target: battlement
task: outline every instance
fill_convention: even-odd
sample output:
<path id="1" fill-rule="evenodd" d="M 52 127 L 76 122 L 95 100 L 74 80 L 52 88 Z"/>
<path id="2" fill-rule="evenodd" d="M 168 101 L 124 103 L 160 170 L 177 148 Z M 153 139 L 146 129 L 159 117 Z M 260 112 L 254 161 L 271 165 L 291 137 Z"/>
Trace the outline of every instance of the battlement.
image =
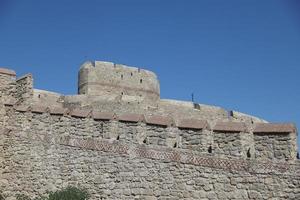
<path id="1" fill-rule="evenodd" d="M 70 109 L 52 106 L 48 107 L 40 104 L 34 104 L 30 106 L 22 105 L 14 105 L 14 102 L 3 102 L 6 107 L 6 112 L 13 121 L 7 123 L 8 127 L 13 131 L 17 127 L 24 127 L 25 122 L 31 131 L 35 132 L 37 127 L 33 124 L 39 124 L 40 127 L 48 127 L 54 126 L 52 118 L 57 119 L 64 124 L 66 130 L 72 126 L 77 130 L 79 135 L 83 132 L 87 133 L 88 138 L 93 135 L 98 135 L 97 137 L 118 141 L 123 141 L 128 143 L 137 144 L 159 145 L 164 147 L 188 149 L 203 154 L 214 155 L 218 157 L 235 157 L 245 159 L 279 160 L 288 161 L 296 160 L 296 138 L 297 130 L 294 124 L 284 123 L 261 123 L 247 124 L 243 122 L 218 121 L 215 123 L 211 121 L 185 118 L 174 118 L 166 116 L 154 115 L 144 115 L 133 113 L 126 113 L 122 114 L 101 112 L 96 110 L 82 109 Z M 106 129 L 98 130 L 94 128 L 105 125 Z M 85 123 L 94 126 L 90 127 L 83 124 Z M 69 123 L 64 123 L 65 119 Z"/>
<path id="2" fill-rule="evenodd" d="M 154 101 L 159 99 L 160 95 L 159 83 L 155 74 L 152 72 L 142 69 L 133 67 L 129 67 L 124 65 L 107 62 L 96 61 L 94 62 L 87 62 L 82 65 L 79 72 L 78 91 L 79 94 L 99 96 L 131 96 L 140 99 L 145 100 L 149 100 Z"/>

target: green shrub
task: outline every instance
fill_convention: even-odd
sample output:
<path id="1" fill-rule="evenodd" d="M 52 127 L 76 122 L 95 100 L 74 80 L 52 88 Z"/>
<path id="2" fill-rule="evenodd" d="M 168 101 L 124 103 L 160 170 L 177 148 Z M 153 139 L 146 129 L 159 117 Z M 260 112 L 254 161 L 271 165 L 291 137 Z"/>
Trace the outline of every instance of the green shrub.
<path id="1" fill-rule="evenodd" d="M 22 195 L 17 195 L 17 200 L 31 200 L 28 196 L 21 194 Z"/>
<path id="2" fill-rule="evenodd" d="M 89 195 L 87 191 L 85 190 L 79 189 L 75 187 L 67 187 L 67 188 L 54 192 L 48 192 L 48 193 L 47 197 L 40 197 L 33 199 L 36 200 L 87 200 L 89 199 Z M 32 199 L 25 195 L 17 195 L 17 200 L 30 200 Z M 0 196 L 0 200 L 6 200 L 1 196 Z"/>
<path id="3" fill-rule="evenodd" d="M 89 197 L 89 193 L 88 195 L 87 191 L 83 190 L 73 187 L 67 187 L 67 188 L 60 191 L 54 192 L 50 192 L 48 197 L 47 200 L 87 200 Z"/>

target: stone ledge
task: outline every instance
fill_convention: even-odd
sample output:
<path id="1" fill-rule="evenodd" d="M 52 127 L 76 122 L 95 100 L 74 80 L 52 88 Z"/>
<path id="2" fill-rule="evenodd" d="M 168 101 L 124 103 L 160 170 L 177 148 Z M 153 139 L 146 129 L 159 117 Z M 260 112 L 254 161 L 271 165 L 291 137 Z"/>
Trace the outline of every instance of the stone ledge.
<path id="1" fill-rule="evenodd" d="M 92 118 L 95 120 L 111 120 L 115 119 L 115 117 L 114 113 L 100 112 L 96 111 L 92 111 Z"/>
<path id="2" fill-rule="evenodd" d="M 26 74 L 18 78 L 17 78 L 16 82 L 18 82 L 24 79 L 28 78 L 32 79 L 32 75 L 33 74 L 29 73 L 27 74 Z"/>
<path id="3" fill-rule="evenodd" d="M 13 70 L 5 68 L 0 68 L 0 74 L 10 75 L 11 76 L 16 76 L 16 72 Z"/>
<path id="4" fill-rule="evenodd" d="M 47 108 L 48 109 L 46 106 L 40 105 L 34 105 L 29 107 L 29 111 L 31 111 L 33 113 L 37 113 L 41 114 L 47 112 Z"/>
<path id="5" fill-rule="evenodd" d="M 235 133 L 242 132 L 248 132 L 247 128 L 245 123 L 241 122 L 217 122 L 217 124 L 213 127 L 213 131 L 216 132 L 231 132 Z"/>
<path id="6" fill-rule="evenodd" d="M 260 123 L 256 125 L 253 132 L 256 133 L 296 133 L 297 131 L 297 130 L 294 124 L 290 123 Z"/>
<path id="7" fill-rule="evenodd" d="M 67 109 L 60 107 L 51 106 L 50 108 L 49 106 L 49 110 L 50 114 L 55 115 L 65 115 L 63 114 L 67 113 Z"/>
<path id="8" fill-rule="evenodd" d="M 17 105 L 19 106 L 15 106 L 15 110 L 19 112 L 27 112 L 29 110 L 29 106 L 23 105 Z"/>
<path id="9" fill-rule="evenodd" d="M 182 119 L 177 125 L 178 128 L 183 129 L 191 129 L 200 130 L 205 129 L 209 127 L 208 122 L 205 120 L 189 119 Z"/>
<path id="10" fill-rule="evenodd" d="M 17 102 L 16 99 L 8 98 L 10 99 L 5 99 L 4 101 L 4 105 L 7 106 L 14 106 L 16 103 Z"/>
<path id="11" fill-rule="evenodd" d="M 129 114 L 122 114 L 117 117 L 118 121 L 125 122 L 132 122 L 136 123 L 142 121 L 144 121 L 144 116 L 141 114 L 127 113 Z"/>
<path id="12" fill-rule="evenodd" d="M 172 118 L 163 116 L 156 115 L 152 115 L 150 116 L 145 116 L 145 120 L 146 124 L 154 125 L 163 126 L 171 126 L 173 122 Z"/>
<path id="13" fill-rule="evenodd" d="M 83 110 L 79 109 L 75 109 L 71 111 L 70 112 L 70 116 L 75 117 L 82 118 L 86 118 L 90 116 L 92 111 L 90 110 Z"/>

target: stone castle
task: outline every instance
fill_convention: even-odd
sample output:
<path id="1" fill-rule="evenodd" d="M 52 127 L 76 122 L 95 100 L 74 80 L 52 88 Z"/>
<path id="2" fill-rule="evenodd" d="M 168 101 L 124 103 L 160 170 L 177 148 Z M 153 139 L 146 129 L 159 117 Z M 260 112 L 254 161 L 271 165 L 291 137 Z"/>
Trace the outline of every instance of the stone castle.
<path id="1" fill-rule="evenodd" d="M 292 123 L 270 123 L 261 119 L 235 111 L 228 111 L 219 107 L 187 102 L 164 99 L 160 99 L 160 86 L 155 73 L 146 70 L 107 62 L 85 62 L 80 68 L 78 80 L 78 95 L 65 95 L 33 88 L 33 78 L 31 73 L 16 79 L 16 74 L 12 69 L 0 68 L 0 191 L 9 200 L 16 200 L 16 194 L 22 193 L 33 197 L 44 194 L 47 190 L 54 191 L 70 185 L 87 188 L 93 199 L 143 199 L 147 200 L 168 199 L 300 199 L 300 163 L 297 159 L 297 129 Z"/>

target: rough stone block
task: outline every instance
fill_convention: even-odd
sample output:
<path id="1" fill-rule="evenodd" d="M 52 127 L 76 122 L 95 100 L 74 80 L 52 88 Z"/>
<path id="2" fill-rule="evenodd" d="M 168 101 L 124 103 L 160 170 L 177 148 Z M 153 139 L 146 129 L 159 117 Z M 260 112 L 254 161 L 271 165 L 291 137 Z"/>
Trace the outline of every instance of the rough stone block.
<path id="1" fill-rule="evenodd" d="M 260 124 L 256 124 L 256 126 L 253 132 L 256 133 L 290 133 L 294 132 L 293 133 L 297 132 L 295 125 L 290 123 L 258 123 Z"/>
<path id="2" fill-rule="evenodd" d="M 0 68 L 0 74 L 10 75 L 11 76 L 16 76 L 16 72 L 13 70 L 5 68 Z"/>
<path id="3" fill-rule="evenodd" d="M 47 107 L 42 105 L 36 105 L 38 104 L 30 106 L 29 110 L 33 113 L 41 113 L 39 114 L 44 113 L 47 111 Z"/>
<path id="4" fill-rule="evenodd" d="M 91 110 L 76 109 L 75 109 L 71 111 L 70 114 L 73 118 L 74 117 L 85 118 L 89 116 L 91 112 Z"/>
<path id="5" fill-rule="evenodd" d="M 208 127 L 208 122 L 205 120 L 189 119 L 182 119 L 177 125 L 178 128 L 187 129 L 192 129 L 199 130 L 204 129 Z"/>
<path id="6" fill-rule="evenodd" d="M 19 105 L 15 107 L 15 110 L 19 112 L 27 112 L 29 110 L 29 106 L 23 105 Z"/>
<path id="7" fill-rule="evenodd" d="M 13 98 L 8 98 L 10 99 L 5 99 L 4 101 L 4 105 L 7 106 L 12 106 L 16 104 L 16 100 Z"/>
<path id="8" fill-rule="evenodd" d="M 136 123 L 140 121 L 143 121 L 144 120 L 144 116 L 140 114 L 135 114 L 132 113 L 128 114 L 123 114 L 118 116 L 117 118 L 119 121 L 128 122 L 136 122 Z"/>
<path id="9" fill-rule="evenodd" d="M 146 116 L 145 119 L 146 123 L 152 125 L 166 126 L 170 126 L 173 122 L 173 119 L 169 117 L 164 116 L 152 115 L 150 116 Z"/>
<path id="10" fill-rule="evenodd" d="M 218 132 L 247 132 L 247 128 L 245 123 L 241 122 L 217 122 L 217 124 L 213 127 L 213 131 Z"/>
<path id="11" fill-rule="evenodd" d="M 60 107 L 51 106 L 50 108 L 49 106 L 49 110 L 50 114 L 55 115 L 65 115 L 63 114 L 67 113 L 67 109 Z"/>
<path id="12" fill-rule="evenodd" d="M 115 119 L 115 117 L 114 113 L 103 112 L 93 111 L 92 110 L 92 115 L 93 119 L 98 120 L 111 120 Z"/>

